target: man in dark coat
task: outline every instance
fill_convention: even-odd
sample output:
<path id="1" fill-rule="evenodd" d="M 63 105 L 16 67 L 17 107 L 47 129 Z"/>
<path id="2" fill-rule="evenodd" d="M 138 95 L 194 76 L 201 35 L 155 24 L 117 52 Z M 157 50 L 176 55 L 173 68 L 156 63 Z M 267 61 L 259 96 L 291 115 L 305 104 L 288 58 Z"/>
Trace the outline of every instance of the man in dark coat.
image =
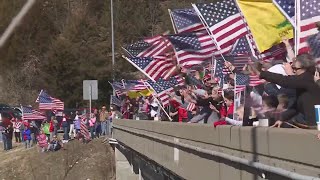
<path id="1" fill-rule="evenodd" d="M 296 89 L 296 93 L 297 99 L 293 107 L 288 110 L 282 114 L 281 121 L 277 121 L 274 126 L 280 127 L 283 121 L 287 121 L 295 117 L 294 121 L 297 125 L 301 125 L 307 128 L 312 128 L 316 127 L 315 114 L 314 105 L 320 105 L 320 87 L 316 85 L 313 78 L 315 70 L 315 66 L 313 58 L 308 54 L 303 54 L 298 56 L 296 60 L 292 65 L 291 71 L 296 75 L 286 76 L 265 71 L 256 74 L 260 74 L 260 78 L 265 80 L 279 85 L 283 87 L 288 88 Z M 288 70 L 290 70 L 290 67 L 284 67 Z"/>

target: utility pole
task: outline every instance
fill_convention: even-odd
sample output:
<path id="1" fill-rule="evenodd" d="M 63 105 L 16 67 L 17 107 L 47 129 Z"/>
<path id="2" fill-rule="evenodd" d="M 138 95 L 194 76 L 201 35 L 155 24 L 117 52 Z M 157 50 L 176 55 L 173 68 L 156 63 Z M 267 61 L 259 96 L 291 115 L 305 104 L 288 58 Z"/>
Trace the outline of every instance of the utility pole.
<path id="1" fill-rule="evenodd" d="M 115 54 L 114 50 L 115 52 L 114 47 L 115 49 L 114 42 L 114 23 L 112 22 L 114 22 L 113 18 L 114 20 L 113 15 L 113 0 L 110 0 L 111 4 L 110 2 L 111 8 L 111 28 L 112 44 L 112 70 L 113 82 L 115 79 L 115 56 L 114 52 Z"/>
<path id="2" fill-rule="evenodd" d="M 115 80 L 115 54 L 114 50 L 115 52 L 114 47 L 114 25 L 113 21 L 114 23 L 113 12 L 113 0 L 110 0 L 111 18 L 111 28 L 112 44 L 112 78 L 113 82 L 112 80 L 113 84 Z M 113 95 L 115 95 L 115 91 L 113 89 Z"/>

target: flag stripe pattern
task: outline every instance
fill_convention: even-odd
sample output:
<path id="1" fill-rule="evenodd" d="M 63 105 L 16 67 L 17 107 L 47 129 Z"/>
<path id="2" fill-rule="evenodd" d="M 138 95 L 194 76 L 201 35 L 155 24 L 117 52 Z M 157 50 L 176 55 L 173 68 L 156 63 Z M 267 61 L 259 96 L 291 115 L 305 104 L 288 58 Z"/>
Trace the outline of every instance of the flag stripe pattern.
<path id="1" fill-rule="evenodd" d="M 160 79 L 155 82 L 148 80 L 147 82 L 157 94 L 163 105 L 164 106 L 170 105 L 169 104 L 169 102 L 170 98 L 168 94 L 169 93 L 173 93 L 174 91 L 174 87 L 177 86 L 182 85 L 184 84 L 184 80 L 181 77 L 177 76 L 172 76 L 174 77 L 170 77 L 168 80 Z"/>
<path id="2" fill-rule="evenodd" d="M 119 107 L 122 107 L 122 102 L 118 97 L 111 95 L 110 102 L 111 105 L 115 105 Z"/>
<path id="3" fill-rule="evenodd" d="M 175 50 L 178 63 L 182 65 L 183 66 L 188 66 L 197 64 L 201 63 L 212 56 L 217 50 L 216 47 L 211 38 L 205 31 L 201 31 L 203 32 L 195 33 L 186 33 L 182 34 L 170 35 L 167 36 L 169 40 L 173 46 Z"/>
<path id="4" fill-rule="evenodd" d="M 81 119 L 80 128 L 80 132 L 84 137 L 86 140 L 90 140 L 90 136 L 88 128 L 86 124 L 86 117 L 84 117 Z"/>
<path id="5" fill-rule="evenodd" d="M 316 62 L 319 67 L 320 64 L 320 32 L 316 34 L 311 36 L 308 38 L 308 42 L 311 52 L 311 53 L 315 59 Z"/>
<path id="6" fill-rule="evenodd" d="M 60 100 L 56 98 L 52 97 L 49 95 L 48 95 L 46 91 L 42 90 L 39 95 L 38 97 L 39 107 L 40 110 L 64 110 L 64 103 Z"/>
<path id="7" fill-rule="evenodd" d="M 233 45 L 236 40 L 248 33 L 247 26 L 243 20 L 235 2 L 236 1 L 230 0 L 221 0 L 214 3 L 204 4 L 199 4 L 193 5 L 197 13 L 199 13 L 208 26 L 217 44 L 218 48 L 223 49 Z"/>
<path id="8" fill-rule="evenodd" d="M 171 17 L 172 17 L 175 28 L 177 31 L 177 33 L 193 32 L 203 30 L 205 30 L 205 28 L 200 19 L 196 13 L 193 8 L 189 8 L 191 9 L 176 9 L 171 11 Z"/>
<path id="9" fill-rule="evenodd" d="M 297 0 L 297 33 L 296 52 L 298 52 L 298 54 L 305 53 L 309 51 L 308 43 L 307 42 L 307 38 L 311 35 L 315 35 L 318 31 L 315 23 L 320 21 L 320 5 L 319 1 L 313 0 Z"/>
<path id="10" fill-rule="evenodd" d="M 163 37 L 162 35 L 158 35 L 150 38 L 147 38 L 145 39 L 129 45 L 125 48 L 124 48 L 128 53 L 130 56 L 135 57 L 150 57 L 157 56 L 163 54 L 165 54 L 168 50 L 172 49 L 168 40 L 164 38 Z"/>
<path id="11" fill-rule="evenodd" d="M 22 106 L 22 116 L 23 120 L 44 120 L 47 118 L 39 112 L 35 110 L 31 109 L 33 108 L 31 107 Z"/>
<path id="12" fill-rule="evenodd" d="M 147 89 L 147 88 L 143 80 L 124 80 L 125 84 L 127 90 L 134 91 L 139 91 Z"/>
<path id="13" fill-rule="evenodd" d="M 120 82 L 114 82 L 110 84 L 112 85 L 112 87 L 115 92 L 115 93 L 118 97 L 122 95 L 123 93 L 124 91 L 125 93 L 125 89 L 122 83 Z"/>
<path id="14" fill-rule="evenodd" d="M 174 67 L 174 64 L 172 62 L 164 60 L 157 60 L 151 57 L 132 57 L 130 58 L 126 58 L 127 60 L 145 74 L 149 76 L 152 80 L 156 80 L 162 77 L 164 77 L 166 72 L 173 67 Z"/>

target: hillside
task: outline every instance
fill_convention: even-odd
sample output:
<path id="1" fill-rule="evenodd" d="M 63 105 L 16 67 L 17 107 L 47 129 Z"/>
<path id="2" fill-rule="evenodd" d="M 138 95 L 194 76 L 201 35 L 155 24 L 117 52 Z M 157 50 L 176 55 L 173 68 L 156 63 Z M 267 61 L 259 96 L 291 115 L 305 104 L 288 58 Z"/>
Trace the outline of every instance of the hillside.
<path id="1" fill-rule="evenodd" d="M 99 101 L 94 103 L 106 104 L 112 89 L 107 82 L 112 79 L 110 8 L 110 1 L 100 0 L 39 0 L 7 43 L 5 47 L 0 50 L 0 74 L 3 80 L 1 86 L 0 102 L 12 104 L 33 104 L 40 89 L 46 89 L 52 95 L 65 101 L 67 107 L 73 107 L 87 103 L 82 101 L 82 79 L 99 79 Z M 152 0 L 114 0 L 114 14 L 116 49 L 116 79 L 131 78 L 131 71 L 137 70 L 121 58 L 121 46 L 148 36 L 159 34 L 172 29 L 171 22 L 168 13 L 168 8 L 176 8 L 191 7 L 191 1 L 187 0 L 170 1 Z M 23 1 L 15 0 L 0 1 L 0 33 L 2 33 L 23 5 Z"/>

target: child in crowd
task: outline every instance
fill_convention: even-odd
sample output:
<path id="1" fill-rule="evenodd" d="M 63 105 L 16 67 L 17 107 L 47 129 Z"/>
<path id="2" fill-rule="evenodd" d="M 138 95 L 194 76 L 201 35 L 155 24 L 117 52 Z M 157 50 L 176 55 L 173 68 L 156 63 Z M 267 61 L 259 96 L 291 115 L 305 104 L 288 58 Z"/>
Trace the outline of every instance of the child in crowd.
<path id="1" fill-rule="evenodd" d="M 37 137 L 38 145 L 41 150 L 41 152 L 45 152 L 47 150 L 48 146 L 48 138 L 44 132 L 45 131 L 41 130 L 39 135 Z"/>
<path id="2" fill-rule="evenodd" d="M 170 104 L 175 110 L 175 112 L 171 112 L 168 114 L 172 117 L 176 115 L 178 115 L 178 122 L 187 122 L 188 120 L 188 113 L 186 109 L 181 107 L 180 103 L 178 103 L 178 102 L 174 100 L 170 100 Z"/>
<path id="3" fill-rule="evenodd" d="M 228 91 L 224 93 L 224 97 L 225 105 L 222 109 L 221 107 L 220 113 L 222 119 L 223 118 L 227 117 L 233 119 L 234 107 L 234 95 L 233 91 Z"/>
<path id="4" fill-rule="evenodd" d="M 251 109 L 251 113 L 248 119 L 244 119 L 244 106 L 241 106 L 237 108 L 235 112 L 235 116 L 236 118 L 234 119 L 227 117 L 223 120 L 218 121 L 214 123 L 214 127 L 221 125 L 226 125 L 243 126 L 253 126 L 253 122 L 257 121 L 258 120 L 257 117 L 255 110 L 252 108 Z"/>
<path id="5" fill-rule="evenodd" d="M 277 112 L 282 112 L 286 110 L 287 110 L 289 102 L 289 99 L 287 95 L 283 94 L 279 94 L 277 97 L 279 103 L 276 109 Z"/>
<path id="6" fill-rule="evenodd" d="M 278 118 L 280 114 L 278 113 L 277 115 L 276 110 L 277 108 L 279 103 L 277 97 L 272 95 L 270 96 L 263 96 L 262 99 L 262 109 L 258 114 L 259 119 L 268 119 L 268 122 L 269 126 L 273 125 L 276 120 L 276 118 Z"/>
<path id="7" fill-rule="evenodd" d="M 26 149 L 31 147 L 30 140 L 31 142 L 31 131 L 28 126 L 25 126 L 25 128 L 22 134 L 24 142 L 25 142 L 25 147 Z"/>

